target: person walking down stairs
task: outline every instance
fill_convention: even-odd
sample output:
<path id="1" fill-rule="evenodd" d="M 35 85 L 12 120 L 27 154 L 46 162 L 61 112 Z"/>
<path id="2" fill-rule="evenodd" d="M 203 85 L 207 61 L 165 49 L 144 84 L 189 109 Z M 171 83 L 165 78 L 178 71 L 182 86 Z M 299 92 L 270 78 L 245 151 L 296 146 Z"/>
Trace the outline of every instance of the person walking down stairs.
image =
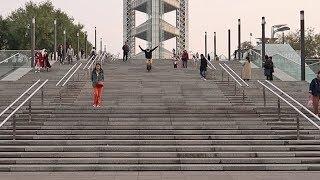
<path id="1" fill-rule="evenodd" d="M 152 61 L 153 63 L 152 58 L 152 52 L 158 48 L 158 46 L 157 46 L 154 48 L 150 50 L 149 48 L 145 49 L 145 50 L 141 48 L 140 44 L 139 47 L 141 50 L 142 51 L 145 53 L 145 56 L 147 60 L 146 62 L 147 64 L 147 71 L 150 72 L 152 68 Z"/>
<path id="2" fill-rule="evenodd" d="M 200 73 L 201 79 L 206 81 L 206 75 L 207 67 L 208 63 L 207 60 L 203 54 L 201 54 L 200 57 L 201 58 L 200 61 L 201 61 L 200 64 Z"/>
<path id="3" fill-rule="evenodd" d="M 71 64 L 73 63 L 74 51 L 74 50 L 70 44 L 69 47 L 67 50 L 67 55 L 68 63 Z"/>
<path id="4" fill-rule="evenodd" d="M 189 55 L 187 51 L 185 49 L 182 54 L 182 57 L 181 57 L 183 65 L 183 68 L 187 68 L 188 66 Z"/>
<path id="5" fill-rule="evenodd" d="M 93 107 L 101 107 L 102 99 L 102 92 L 104 85 L 104 73 L 100 63 L 97 63 L 93 71 L 92 72 L 91 77 L 93 89 Z"/>
<path id="6" fill-rule="evenodd" d="M 246 57 L 246 61 L 244 62 L 242 72 L 242 76 L 243 80 L 248 81 L 250 80 L 252 76 L 252 72 L 251 61 L 249 57 Z"/>
<path id="7" fill-rule="evenodd" d="M 123 54 L 123 60 L 124 62 L 128 61 L 129 47 L 127 43 L 127 41 L 123 47 L 122 46 Z"/>

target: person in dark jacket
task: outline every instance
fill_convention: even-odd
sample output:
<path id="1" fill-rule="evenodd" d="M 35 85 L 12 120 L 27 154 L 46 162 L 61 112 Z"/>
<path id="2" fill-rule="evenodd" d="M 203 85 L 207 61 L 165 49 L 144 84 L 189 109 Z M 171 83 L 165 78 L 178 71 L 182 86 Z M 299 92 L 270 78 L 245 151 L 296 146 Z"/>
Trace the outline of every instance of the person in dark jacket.
<path id="1" fill-rule="evenodd" d="M 92 72 L 91 77 L 92 85 L 94 89 L 93 90 L 93 107 L 101 107 L 102 97 L 102 91 L 104 84 L 104 73 L 100 63 L 97 63 L 93 71 Z"/>
<path id="2" fill-rule="evenodd" d="M 200 64 L 200 75 L 202 80 L 206 80 L 206 73 L 208 64 L 207 60 L 203 54 L 200 55 L 201 60 L 199 61 L 201 61 Z"/>
<path id="3" fill-rule="evenodd" d="M 129 47 L 127 43 L 127 41 L 123 47 L 122 46 L 123 54 L 123 60 L 124 62 L 128 60 L 128 56 L 130 49 L 129 51 Z"/>
<path id="4" fill-rule="evenodd" d="M 150 72 L 152 68 L 152 52 L 158 48 L 158 46 L 154 47 L 156 48 L 151 49 L 151 50 L 147 48 L 147 49 L 144 50 L 144 48 L 143 50 L 139 44 L 139 47 L 141 50 L 142 51 L 145 53 L 145 58 L 147 59 L 146 64 L 147 62 L 147 71 Z"/>
<path id="5" fill-rule="evenodd" d="M 58 56 L 58 57 L 60 64 L 63 64 L 64 58 L 64 52 L 63 45 L 60 45 L 57 51 L 59 52 L 57 52 Z"/>
<path id="6" fill-rule="evenodd" d="M 268 57 L 268 60 L 267 58 L 264 64 L 264 72 L 266 73 L 264 73 L 267 78 L 267 80 L 272 81 L 273 81 L 274 65 L 272 59 L 272 57 Z"/>
<path id="7" fill-rule="evenodd" d="M 314 113 L 317 115 L 319 115 L 319 107 L 320 91 L 320 71 L 318 71 L 317 76 L 315 79 L 314 78 L 310 84 L 309 91 L 309 92 L 312 96 L 312 98 Z"/>

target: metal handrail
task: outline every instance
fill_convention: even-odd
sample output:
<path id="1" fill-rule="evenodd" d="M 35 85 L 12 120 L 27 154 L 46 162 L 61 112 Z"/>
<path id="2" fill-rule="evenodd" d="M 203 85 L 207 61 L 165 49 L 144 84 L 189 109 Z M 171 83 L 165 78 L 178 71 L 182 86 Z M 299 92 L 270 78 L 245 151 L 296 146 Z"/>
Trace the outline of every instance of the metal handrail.
<path id="1" fill-rule="evenodd" d="M 220 64 L 219 64 L 221 68 L 231 76 L 237 83 L 238 84 L 242 87 L 243 86 L 231 73 L 224 67 Z"/>
<path id="2" fill-rule="evenodd" d="M 61 85 L 60 84 L 63 80 L 74 68 L 77 64 L 77 63 L 73 65 L 69 70 L 60 80 L 56 85 L 57 86 Z"/>
<path id="3" fill-rule="evenodd" d="M 215 71 L 216 69 L 216 68 L 206 57 L 207 62 L 210 64 L 212 68 L 209 68 L 212 69 L 213 68 Z M 210 66 L 209 65 L 209 67 L 210 67 Z"/>
<path id="4" fill-rule="evenodd" d="M 289 102 L 284 98 L 274 91 L 269 87 L 265 85 L 265 84 L 258 80 L 259 85 L 260 84 L 271 92 L 275 95 L 280 99 L 283 101 L 296 111 L 302 116 L 305 118 L 312 124 L 320 130 L 320 126 L 318 125 L 314 122 L 307 116 L 303 113 L 296 107 Z"/>
<path id="5" fill-rule="evenodd" d="M 93 55 L 91 58 L 90 57 L 87 63 L 86 63 L 83 69 L 84 70 L 89 64 L 94 57 Z M 95 56 L 95 58 L 96 58 L 96 57 Z"/>
<path id="6" fill-rule="evenodd" d="M 235 71 L 226 64 L 224 63 L 225 66 L 235 75 L 248 87 L 249 87 L 249 84 L 242 79 Z"/>
<path id="7" fill-rule="evenodd" d="M 87 68 L 88 71 L 92 66 L 94 63 L 94 62 L 99 61 L 100 57 L 101 59 L 101 54 L 96 58 L 95 58 Z"/>
<path id="8" fill-rule="evenodd" d="M 13 55 L 8 58 L 7 58 L 4 60 L 0 62 L 0 64 L 1 64 L 16 56 L 20 54 L 18 53 L 17 53 Z"/>
<path id="9" fill-rule="evenodd" d="M 82 63 L 79 64 L 79 65 L 75 70 L 64 83 L 63 85 L 62 83 L 62 87 L 64 87 L 69 81 L 73 76 L 79 69 L 82 65 Z"/>
<path id="10" fill-rule="evenodd" d="M 1 128 L 15 113 L 28 101 L 42 88 L 49 80 L 47 79 L 46 81 L 41 84 L 38 88 L 25 99 L 13 112 L 8 116 L 7 117 L 0 125 Z"/>
<path id="11" fill-rule="evenodd" d="M 17 102 L 26 94 L 35 86 L 40 82 L 40 79 L 31 86 L 24 92 L 13 102 L 5 109 L 0 113 L 0 117 L 7 111 Z"/>
<path id="12" fill-rule="evenodd" d="M 308 112 L 308 113 L 314 117 L 319 121 L 320 121 L 320 120 L 319 116 L 318 116 L 311 111 L 299 102 L 286 93 L 278 87 L 269 81 L 266 80 L 267 84 L 268 83 L 284 95 L 297 104 L 302 108 Z"/>
<path id="13" fill-rule="evenodd" d="M 106 56 L 107 53 L 105 52 L 103 52 L 103 55 L 100 61 L 102 62 L 102 61 Z"/>

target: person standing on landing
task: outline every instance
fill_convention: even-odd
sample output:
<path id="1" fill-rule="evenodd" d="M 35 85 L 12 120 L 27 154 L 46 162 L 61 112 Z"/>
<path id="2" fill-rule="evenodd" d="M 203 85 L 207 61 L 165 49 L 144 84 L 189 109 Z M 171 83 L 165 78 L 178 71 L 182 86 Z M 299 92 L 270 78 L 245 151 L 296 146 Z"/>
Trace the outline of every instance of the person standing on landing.
<path id="1" fill-rule="evenodd" d="M 125 44 L 122 48 L 123 52 L 123 60 L 125 63 L 128 59 L 128 55 L 130 50 L 129 51 L 129 47 L 126 41 Z"/>
<path id="2" fill-rule="evenodd" d="M 144 50 L 144 48 L 143 50 L 139 44 L 139 47 L 141 50 L 142 51 L 145 53 L 145 56 L 147 60 L 146 62 L 147 64 L 147 71 L 150 72 L 152 67 L 152 52 L 158 48 L 158 46 L 154 47 L 156 48 L 151 49 L 151 50 L 147 48 L 147 49 Z"/>
<path id="3" fill-rule="evenodd" d="M 182 54 L 182 57 L 181 57 L 183 64 L 183 68 L 187 68 L 189 57 L 188 53 L 185 49 Z"/>
<path id="4" fill-rule="evenodd" d="M 249 81 L 251 78 L 252 70 L 251 65 L 251 61 L 249 57 L 246 57 L 246 60 L 244 64 L 243 65 L 242 73 L 242 77 L 244 81 Z"/>
<path id="5" fill-rule="evenodd" d="M 206 81 L 206 73 L 208 64 L 207 60 L 203 54 L 200 55 L 201 60 L 199 61 L 201 61 L 200 64 L 200 73 L 201 79 Z"/>
<path id="6" fill-rule="evenodd" d="M 264 65 L 265 76 L 267 77 L 267 80 L 272 81 L 273 81 L 274 65 L 272 59 L 272 57 L 268 57 L 268 60 L 267 58 L 264 64 Z"/>
<path id="7" fill-rule="evenodd" d="M 74 50 L 70 44 L 69 47 L 67 50 L 67 55 L 68 63 L 71 64 L 73 63 L 74 51 Z"/>
<path id="8" fill-rule="evenodd" d="M 102 99 L 102 92 L 104 84 L 104 73 L 100 63 L 97 63 L 93 71 L 92 72 L 91 77 L 93 89 L 93 107 L 101 107 Z"/>

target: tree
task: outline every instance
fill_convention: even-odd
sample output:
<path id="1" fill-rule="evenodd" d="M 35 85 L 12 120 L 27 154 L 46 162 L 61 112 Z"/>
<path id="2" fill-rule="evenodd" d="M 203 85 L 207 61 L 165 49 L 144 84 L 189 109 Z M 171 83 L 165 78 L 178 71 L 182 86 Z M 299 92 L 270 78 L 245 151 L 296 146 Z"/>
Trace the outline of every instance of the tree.
<path id="1" fill-rule="evenodd" d="M 246 42 L 241 43 L 241 48 L 242 50 L 246 50 L 253 49 L 253 46 L 251 42 L 247 41 L 244 41 Z"/>
<path id="2" fill-rule="evenodd" d="M 305 39 L 306 55 L 307 58 L 312 58 L 319 57 L 320 55 L 320 34 L 316 34 L 314 29 L 312 28 L 307 28 L 305 35 Z M 300 42 L 300 30 L 295 30 L 297 31 L 291 32 L 287 35 L 285 35 L 285 42 L 291 45 L 293 49 L 298 50 L 296 51 L 301 51 Z M 283 37 L 281 36 L 279 36 L 279 41 L 282 42 Z"/>
<path id="3" fill-rule="evenodd" d="M 7 34 L 8 30 L 7 28 L 7 24 L 6 20 L 4 20 L 0 15 L 0 49 L 6 49 L 7 47 Z"/>
<path id="4" fill-rule="evenodd" d="M 74 23 L 74 19 L 70 17 L 64 12 L 60 10 L 55 9 L 51 1 L 47 1 L 42 3 L 38 4 L 31 2 L 26 3 L 25 7 L 18 9 L 14 11 L 8 16 L 6 20 L 7 24 L 7 29 L 8 34 L 6 38 L 9 49 L 30 49 L 31 39 L 31 22 L 32 18 L 36 18 L 36 49 L 46 49 L 53 52 L 54 46 L 54 20 L 57 19 L 57 44 L 63 44 L 63 30 L 67 30 L 67 44 L 71 44 L 73 47 L 77 47 L 77 38 L 76 34 L 80 31 L 80 36 L 82 39 L 81 44 L 83 48 L 85 42 L 83 41 L 84 35 L 83 25 Z M 88 46 L 92 46 L 91 43 L 87 42 Z"/>

